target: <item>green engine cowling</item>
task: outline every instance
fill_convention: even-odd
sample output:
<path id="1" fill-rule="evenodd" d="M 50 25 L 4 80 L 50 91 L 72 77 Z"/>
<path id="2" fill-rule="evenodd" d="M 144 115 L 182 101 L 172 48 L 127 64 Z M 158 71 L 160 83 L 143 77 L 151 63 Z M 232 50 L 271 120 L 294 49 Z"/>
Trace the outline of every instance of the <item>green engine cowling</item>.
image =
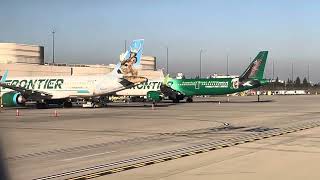
<path id="1" fill-rule="evenodd" d="M 19 93 L 15 92 L 9 92 L 2 95 L 2 103 L 4 107 L 11 107 L 20 106 L 24 105 L 26 101 L 24 97 Z"/>
<path id="2" fill-rule="evenodd" d="M 149 101 L 156 102 L 160 102 L 162 100 L 161 93 L 157 91 L 148 91 L 147 94 L 147 100 Z"/>

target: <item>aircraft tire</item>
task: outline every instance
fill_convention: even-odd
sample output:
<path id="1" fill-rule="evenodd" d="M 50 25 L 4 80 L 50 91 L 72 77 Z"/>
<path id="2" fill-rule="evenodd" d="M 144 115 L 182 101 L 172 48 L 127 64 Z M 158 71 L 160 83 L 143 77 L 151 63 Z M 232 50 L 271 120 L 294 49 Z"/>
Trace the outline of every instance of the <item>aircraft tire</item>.
<path id="1" fill-rule="evenodd" d="M 179 103 L 181 101 L 178 99 L 173 99 L 173 103 Z"/>
<path id="2" fill-rule="evenodd" d="M 40 102 L 36 104 L 36 108 L 39 109 L 47 109 L 48 108 L 48 104 L 46 103 Z"/>
<path id="3" fill-rule="evenodd" d="M 72 108 L 72 103 L 68 101 L 67 101 L 63 103 L 63 107 L 66 108 Z"/>
<path id="4" fill-rule="evenodd" d="M 188 97 L 186 100 L 187 103 L 192 103 L 193 102 L 193 98 L 192 97 Z"/>

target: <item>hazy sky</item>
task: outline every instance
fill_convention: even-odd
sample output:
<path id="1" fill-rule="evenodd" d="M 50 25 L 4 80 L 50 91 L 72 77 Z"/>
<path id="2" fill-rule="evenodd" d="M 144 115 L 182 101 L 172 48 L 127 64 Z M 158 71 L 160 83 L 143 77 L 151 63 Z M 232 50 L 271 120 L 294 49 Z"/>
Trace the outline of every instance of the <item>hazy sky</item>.
<path id="1" fill-rule="evenodd" d="M 270 50 L 266 73 L 267 77 L 272 77 L 272 60 L 275 65 L 275 75 L 284 80 L 291 76 L 291 65 L 294 64 L 294 76 L 306 77 L 308 64 L 310 64 L 310 79 L 316 82 L 320 81 L 320 23 L 320 1 L 315 1 L 273 0 L 265 1 L 239 1 L 223 0 L 219 1 L 205 0 L 182 1 L 176 0 L 133 0 L 123 1 L 119 0 L 109 1 L 103 0 L 99 1 L 93 0 L 82 1 L 78 0 L 23 0 L 19 1 L 11 0 L 6 1 L 0 0 L 0 41 L 45 45 L 45 61 L 52 61 L 52 38 L 51 31 L 53 27 L 56 31 L 56 58 L 58 62 L 100 64 L 116 63 L 124 47 L 124 41 L 139 38 L 145 38 L 145 54 L 158 57 L 158 68 L 165 68 L 166 60 L 166 46 L 169 46 L 169 70 L 171 74 L 182 72 L 191 77 L 199 72 L 199 51 L 203 48 L 203 74 L 226 73 L 226 57 L 229 53 L 229 73 L 234 74 L 241 74 L 248 65 L 250 57 L 254 58 L 259 50 Z"/>

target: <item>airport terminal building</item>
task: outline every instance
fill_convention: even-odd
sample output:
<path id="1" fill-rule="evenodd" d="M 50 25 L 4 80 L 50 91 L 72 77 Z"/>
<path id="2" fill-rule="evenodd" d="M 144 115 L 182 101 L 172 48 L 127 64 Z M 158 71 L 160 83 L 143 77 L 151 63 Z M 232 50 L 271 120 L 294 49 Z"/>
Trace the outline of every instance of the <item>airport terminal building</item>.
<path id="1" fill-rule="evenodd" d="M 21 63 L 28 64 L 44 64 L 44 48 L 43 46 L 33 45 L 22 44 L 12 43 L 0 43 L 0 63 L 3 64 Z"/>
<path id="2" fill-rule="evenodd" d="M 106 65 L 77 64 L 51 63 L 45 63 L 44 58 L 44 46 L 22 44 L 12 43 L 0 43 L 0 74 L 3 74 L 5 70 L 9 70 L 9 76 L 17 77 L 18 76 L 78 76 L 93 75 L 106 74 L 112 71 L 115 66 L 114 64 Z M 142 56 L 141 63 L 141 67 L 142 69 L 141 74 L 151 79 L 159 77 L 159 73 L 162 73 L 162 71 L 156 71 L 156 58 L 152 56 Z"/>

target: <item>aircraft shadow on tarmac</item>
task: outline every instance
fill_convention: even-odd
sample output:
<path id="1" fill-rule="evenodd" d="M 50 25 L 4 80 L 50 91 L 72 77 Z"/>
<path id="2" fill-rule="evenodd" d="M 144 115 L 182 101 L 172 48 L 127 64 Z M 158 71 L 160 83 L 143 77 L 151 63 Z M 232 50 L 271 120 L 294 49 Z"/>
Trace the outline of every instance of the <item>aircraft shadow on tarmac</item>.
<path id="1" fill-rule="evenodd" d="M 228 126 L 216 128 L 209 129 L 212 131 L 231 131 L 236 130 L 244 132 L 267 132 L 265 131 L 275 130 L 279 128 L 275 128 L 263 127 L 262 126 L 258 127 L 240 126 L 236 126 L 230 125 Z"/>
<path id="2" fill-rule="evenodd" d="M 105 107 L 100 107 L 97 109 L 104 108 L 119 108 L 123 107 L 132 108 L 150 108 L 152 107 L 152 103 L 113 103 L 109 104 Z M 38 109 L 34 106 L 27 106 L 23 107 L 8 107 L 2 109 L 4 110 L 8 110 L 25 109 Z M 162 103 L 158 103 L 153 107 L 168 107 L 173 105 L 177 105 L 180 103 L 170 103 L 168 102 L 164 103 L 160 102 Z M 51 105 L 46 108 L 47 109 L 55 109 L 59 108 L 63 109 L 65 107 L 55 105 Z M 75 106 L 71 108 L 74 109 L 80 109 L 84 107 L 79 106 Z M 90 109 L 89 107 L 88 109 Z M 94 109 L 93 107 L 92 109 Z"/>
<path id="3" fill-rule="evenodd" d="M 246 133 L 260 133 L 264 132 L 279 129 L 277 128 L 273 128 L 265 127 L 259 126 L 261 127 L 240 126 L 236 126 L 230 125 L 231 126 L 219 127 L 213 127 L 208 129 L 204 129 L 197 131 L 178 132 L 174 133 L 168 133 L 173 136 L 178 136 L 195 138 L 199 135 L 201 135 L 216 134 L 214 135 L 222 134 L 226 135 L 227 134 L 232 134 L 236 133 L 236 134 L 245 132 Z M 204 138 L 205 137 L 201 136 L 197 138 Z"/>
<path id="4" fill-rule="evenodd" d="M 152 107 L 152 103 L 130 103 L 126 104 L 122 103 L 120 105 L 120 103 L 118 104 L 110 104 L 105 108 L 115 108 L 124 107 L 141 108 L 150 108 Z M 158 103 L 153 107 L 168 107 L 174 105 L 178 105 L 175 103 Z"/>
<path id="5" fill-rule="evenodd" d="M 275 128 L 261 127 L 257 127 L 253 128 L 244 130 L 246 132 L 266 132 L 267 131 L 279 129 L 280 128 Z"/>
<path id="6" fill-rule="evenodd" d="M 275 100 L 264 100 L 256 101 L 258 100 L 250 101 L 226 101 L 228 100 L 221 101 L 213 100 L 215 101 L 210 101 L 204 100 L 206 101 L 195 101 L 191 103 L 220 103 L 218 102 L 226 104 L 229 103 L 229 104 L 232 103 L 264 103 L 275 102 Z M 183 103 L 188 103 L 186 102 L 180 102 Z"/>
<path id="7" fill-rule="evenodd" d="M 8 169 L 6 163 L 4 159 L 5 159 L 3 155 L 3 150 L 1 145 L 2 145 L 0 141 L 0 176 L 1 180 L 9 180 L 8 171 Z"/>
<path id="8" fill-rule="evenodd" d="M 219 102 L 225 104 L 234 104 L 253 103 L 266 103 L 275 102 L 275 100 L 265 100 L 255 101 L 257 100 L 251 101 L 226 101 L 228 100 L 220 101 L 215 100 L 213 101 L 205 100 L 203 101 L 195 101 L 191 103 L 187 102 L 183 102 L 175 103 L 166 101 L 159 103 L 155 104 L 154 108 L 155 107 L 166 107 L 178 105 L 187 104 L 196 104 L 207 103 L 218 104 Z M 118 108 L 122 107 L 133 108 L 150 108 L 152 107 L 152 103 L 112 103 L 110 104 L 109 104 L 105 107 L 99 107 L 102 108 Z M 37 107 L 33 106 L 28 106 L 24 107 L 11 107 L 3 108 L 8 110 L 13 109 L 34 109 Z M 50 105 L 47 109 L 63 108 L 63 107 L 55 105 Z M 72 108 L 83 108 L 80 106 L 75 106 Z"/>

